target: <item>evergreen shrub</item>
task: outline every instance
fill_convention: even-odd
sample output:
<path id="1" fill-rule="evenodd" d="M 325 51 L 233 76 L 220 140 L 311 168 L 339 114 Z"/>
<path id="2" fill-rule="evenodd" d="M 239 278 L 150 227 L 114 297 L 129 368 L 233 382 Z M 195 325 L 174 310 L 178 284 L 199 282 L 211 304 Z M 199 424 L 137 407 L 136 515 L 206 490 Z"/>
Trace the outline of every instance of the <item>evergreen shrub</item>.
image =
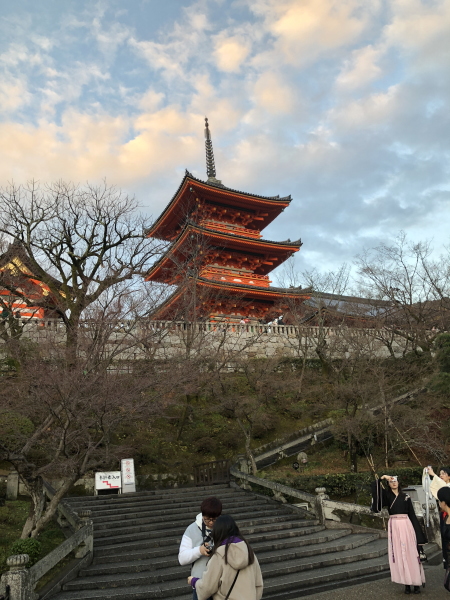
<path id="1" fill-rule="evenodd" d="M 311 476 L 299 475 L 287 478 L 274 478 L 272 480 L 287 486 L 303 491 L 311 493 L 315 493 L 315 488 L 320 487 L 326 488 L 326 493 L 336 498 L 344 498 L 369 487 L 374 478 L 372 472 L 362 472 L 360 473 L 346 473 L 319 475 Z M 406 487 L 409 485 L 417 485 L 421 484 L 423 468 L 419 467 L 397 468 L 386 468 L 379 472 L 380 477 L 386 472 L 397 475 L 401 486 Z"/>
<path id="2" fill-rule="evenodd" d="M 39 560 L 42 548 L 41 543 L 37 539 L 31 538 L 17 540 L 11 545 L 9 551 L 9 556 L 13 555 L 22 554 L 29 554 L 30 560 L 26 567 L 30 567 L 34 564 Z"/>

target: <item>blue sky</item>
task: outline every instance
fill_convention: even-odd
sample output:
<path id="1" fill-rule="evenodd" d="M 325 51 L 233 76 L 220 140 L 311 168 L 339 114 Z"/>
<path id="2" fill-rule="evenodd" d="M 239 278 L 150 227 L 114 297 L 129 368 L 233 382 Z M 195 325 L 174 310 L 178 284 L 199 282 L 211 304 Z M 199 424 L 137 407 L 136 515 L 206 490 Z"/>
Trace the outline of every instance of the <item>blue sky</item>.
<path id="1" fill-rule="evenodd" d="M 304 244 L 297 260 L 299 269 L 328 269 L 353 260 L 361 250 L 391 239 L 402 229 L 414 240 L 432 238 L 438 252 L 449 241 L 450 159 L 450 0 L 124 0 L 92 1 L 75 0 L 1 1 L 0 33 L 0 185 L 34 178 L 44 182 L 59 179 L 81 182 L 105 179 L 136 195 L 143 209 L 157 217 L 175 191 L 186 168 L 205 179 L 203 117 L 209 116 L 216 158 L 217 175 L 227 186 L 259 194 L 293 195 L 292 206 L 265 230 L 268 239 L 302 238 Z"/>

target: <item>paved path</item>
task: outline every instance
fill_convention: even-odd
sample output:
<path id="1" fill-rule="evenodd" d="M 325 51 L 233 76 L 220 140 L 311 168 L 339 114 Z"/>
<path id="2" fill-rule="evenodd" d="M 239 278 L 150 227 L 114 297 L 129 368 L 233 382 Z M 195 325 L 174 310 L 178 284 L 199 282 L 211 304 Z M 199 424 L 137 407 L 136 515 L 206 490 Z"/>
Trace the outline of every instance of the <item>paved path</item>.
<path id="1" fill-rule="evenodd" d="M 426 587 L 421 589 L 421 595 L 416 595 L 412 594 L 409 596 L 404 595 L 404 587 L 391 582 L 390 578 L 386 578 L 373 582 L 350 587 L 337 588 L 334 590 L 313 595 L 307 596 L 307 600 L 390 600 L 404 598 L 408 597 L 412 599 L 417 597 L 430 600 L 450 600 L 450 593 L 443 587 L 444 571 L 442 565 L 437 566 L 425 566 Z"/>

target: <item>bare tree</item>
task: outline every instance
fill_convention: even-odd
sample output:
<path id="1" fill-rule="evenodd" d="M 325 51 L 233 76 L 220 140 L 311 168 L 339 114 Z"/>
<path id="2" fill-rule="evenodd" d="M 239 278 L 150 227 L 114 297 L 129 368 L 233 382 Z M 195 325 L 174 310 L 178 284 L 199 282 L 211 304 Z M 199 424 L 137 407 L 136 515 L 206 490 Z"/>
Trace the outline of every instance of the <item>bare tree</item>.
<path id="1" fill-rule="evenodd" d="M 146 237 L 146 230 L 149 225 L 148 220 L 137 213 L 137 202 L 106 183 L 101 186 L 87 185 L 83 187 L 60 182 L 42 187 L 34 181 L 24 187 L 13 185 L 0 191 L 2 210 L 0 217 L 0 231 L 26 251 L 32 266 L 31 279 L 38 280 L 51 291 L 38 301 L 29 299 L 25 293 L 16 288 L 10 291 L 19 296 L 26 305 L 53 309 L 64 323 L 66 328 L 67 357 L 72 362 L 76 354 L 80 321 L 86 308 L 101 297 L 107 290 L 136 276 L 142 276 L 161 247 L 160 243 Z"/>
<path id="2" fill-rule="evenodd" d="M 0 422 L 7 435 L 2 435 L 0 441 L 0 457 L 14 466 L 31 497 L 30 514 L 21 537 L 35 537 L 52 517 L 59 502 L 76 480 L 91 470 L 116 465 L 120 457 L 134 450 L 121 440 L 123 432 L 161 412 L 168 397 L 163 394 L 166 389 L 161 371 L 151 365 L 140 372 L 126 373 L 100 368 L 93 370 L 89 361 L 78 360 L 76 368 L 62 360 L 43 358 L 37 354 L 28 358 L 21 369 L 3 378 L 0 394 Z M 45 508 L 44 478 L 62 478 L 62 484 L 49 504 Z"/>
<path id="3" fill-rule="evenodd" d="M 360 289 L 374 298 L 387 301 L 385 305 L 380 306 L 377 316 L 378 321 L 386 333 L 381 337 L 388 347 L 392 345 L 393 339 L 392 335 L 403 338 L 412 351 L 430 352 L 434 341 L 439 332 L 447 329 L 450 322 L 450 262 L 448 253 L 438 259 L 433 259 L 432 248 L 428 242 L 411 243 L 402 231 L 392 245 L 383 244 L 372 250 L 367 251 L 359 256 L 356 263 L 359 269 L 360 279 Z"/>

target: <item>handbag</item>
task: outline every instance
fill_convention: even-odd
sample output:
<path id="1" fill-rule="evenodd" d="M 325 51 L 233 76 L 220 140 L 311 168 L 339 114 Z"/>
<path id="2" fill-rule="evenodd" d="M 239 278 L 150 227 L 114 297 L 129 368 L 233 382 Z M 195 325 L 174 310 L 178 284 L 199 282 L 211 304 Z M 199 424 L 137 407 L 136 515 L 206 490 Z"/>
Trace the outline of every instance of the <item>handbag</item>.
<path id="1" fill-rule="evenodd" d="M 231 593 L 233 589 L 237 579 L 240 571 L 238 570 L 236 574 L 232 584 L 225 598 L 225 600 L 228 600 Z"/>

